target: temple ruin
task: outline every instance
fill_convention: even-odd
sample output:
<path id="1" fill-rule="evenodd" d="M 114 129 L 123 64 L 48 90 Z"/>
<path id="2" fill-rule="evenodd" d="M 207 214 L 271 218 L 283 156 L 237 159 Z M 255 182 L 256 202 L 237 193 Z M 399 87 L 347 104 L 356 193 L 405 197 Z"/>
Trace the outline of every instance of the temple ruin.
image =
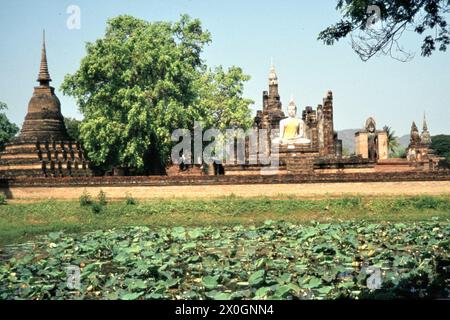
<path id="1" fill-rule="evenodd" d="M 310 106 L 305 107 L 301 113 L 301 121 L 304 126 L 303 138 L 297 139 L 298 143 L 294 140 L 282 142 L 276 150 L 272 150 L 270 144 L 274 136 L 280 137 L 284 134 L 280 130 L 280 124 L 286 117 L 283 111 L 279 90 L 278 77 L 274 66 L 272 66 L 269 75 L 269 91 L 263 91 L 263 109 L 257 112 L 254 123 L 254 128 L 259 130 L 263 129 L 267 131 L 268 138 L 264 140 L 267 145 L 263 148 L 258 148 L 258 154 L 247 153 L 246 158 L 250 160 L 261 156 L 264 152 L 264 156 L 271 155 L 276 157 L 279 161 L 277 168 L 273 173 L 280 174 L 323 173 L 350 172 L 359 172 L 372 171 L 376 163 L 360 155 L 345 158 L 342 154 L 342 141 L 338 139 L 337 133 L 334 129 L 334 104 L 332 91 L 328 91 L 323 99 L 322 104 L 318 104 L 316 109 Z M 252 174 L 261 174 L 261 170 L 266 173 L 270 172 L 270 165 L 250 164 L 249 160 L 247 164 L 224 163 L 225 174 L 247 175 Z M 297 107 L 292 98 L 289 107 Z"/>
<path id="2" fill-rule="evenodd" d="M 236 175 L 275 174 L 302 174 L 366 173 L 383 172 L 430 171 L 437 170 L 440 162 L 443 158 L 436 157 L 430 148 L 431 138 L 425 119 L 424 128 L 421 136 L 414 123 L 411 135 L 411 143 L 407 151 L 408 155 L 406 159 L 389 159 L 388 133 L 384 130 L 377 130 L 375 119 L 371 117 L 367 120 L 364 128 L 356 133 L 355 138 L 356 151 L 354 155 L 350 156 L 343 155 L 342 141 L 338 139 L 337 133 L 334 129 L 334 103 L 332 91 L 328 91 L 323 99 L 323 103 L 318 105 L 316 109 L 310 106 L 306 106 L 301 113 L 301 120 L 304 125 L 304 132 L 298 140 L 304 143 L 297 143 L 293 140 L 282 142 L 276 149 L 270 148 L 275 136 L 281 137 L 280 124 L 287 118 L 283 111 L 279 90 L 278 76 L 273 64 L 269 73 L 269 91 L 263 91 L 262 110 L 258 111 L 254 123 L 254 128 L 259 130 L 263 129 L 267 131 L 268 138 L 261 142 L 260 137 L 258 143 L 265 143 L 264 148 L 258 148 L 258 153 L 252 153 L 248 147 L 249 141 L 246 141 L 246 164 L 235 161 L 223 163 L 225 175 Z M 270 165 L 256 164 L 250 160 L 258 159 L 261 155 L 268 156 L 274 156 L 278 159 L 277 168 L 271 171 Z M 295 102 L 292 98 L 287 110 L 297 108 Z"/>

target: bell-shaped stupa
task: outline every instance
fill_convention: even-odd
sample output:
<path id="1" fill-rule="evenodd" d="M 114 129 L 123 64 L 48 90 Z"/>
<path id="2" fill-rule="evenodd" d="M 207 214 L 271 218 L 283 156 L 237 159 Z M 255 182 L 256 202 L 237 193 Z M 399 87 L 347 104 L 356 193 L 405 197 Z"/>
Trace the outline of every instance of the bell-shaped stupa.
<path id="1" fill-rule="evenodd" d="M 41 60 L 40 69 L 38 77 L 39 86 L 35 87 L 33 95 L 28 105 L 28 111 L 19 136 L 17 142 L 59 141 L 69 141 L 69 139 L 64 122 L 64 118 L 61 112 L 61 105 L 59 100 L 54 91 L 54 88 L 50 86 L 51 79 L 48 68 L 45 40 L 45 32 L 43 38 Z"/>
<path id="2" fill-rule="evenodd" d="M 51 79 L 48 69 L 44 32 L 40 69 L 38 77 L 39 86 L 35 87 L 33 95 L 28 106 L 28 111 L 19 136 L 13 139 L 12 143 L 6 145 L 4 150 L 0 152 L 0 177 L 12 178 L 25 177 L 52 177 L 85 176 L 91 175 L 88 162 L 85 158 L 84 151 L 79 143 L 71 140 L 66 129 L 59 99 L 55 95 L 54 88 L 50 86 Z"/>

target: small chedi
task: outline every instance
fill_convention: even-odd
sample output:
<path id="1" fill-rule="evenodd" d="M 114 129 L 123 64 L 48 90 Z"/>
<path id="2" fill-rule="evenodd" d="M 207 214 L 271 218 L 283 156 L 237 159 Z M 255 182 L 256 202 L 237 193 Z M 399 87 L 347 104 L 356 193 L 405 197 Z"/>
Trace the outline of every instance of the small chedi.
<path id="1" fill-rule="evenodd" d="M 80 143 L 71 141 L 66 130 L 59 100 L 54 92 L 54 88 L 50 86 L 51 79 L 48 68 L 44 33 L 43 40 L 41 62 L 38 78 L 39 86 L 35 87 L 33 95 L 28 106 L 28 111 L 20 133 L 11 143 L 6 145 L 4 149 L 0 154 L 0 175 L 8 177 L 37 176 L 51 176 L 55 177 L 74 176 L 88 176 L 92 174 Z"/>
<path id="2" fill-rule="evenodd" d="M 420 134 L 417 126 L 415 122 L 412 123 L 411 131 L 410 136 L 410 144 L 406 150 L 407 160 L 413 163 L 417 167 L 422 168 L 425 170 L 435 170 L 438 166 L 440 161 L 444 160 L 444 158 L 436 156 L 431 148 L 432 141 L 430 131 L 429 133 L 426 117 L 424 116 L 422 133 Z"/>

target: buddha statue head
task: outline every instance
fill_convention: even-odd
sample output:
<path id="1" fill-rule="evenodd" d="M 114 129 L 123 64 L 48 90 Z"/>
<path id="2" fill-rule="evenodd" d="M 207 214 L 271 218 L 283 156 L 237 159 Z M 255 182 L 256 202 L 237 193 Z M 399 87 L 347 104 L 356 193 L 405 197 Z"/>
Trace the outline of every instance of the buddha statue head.
<path id="1" fill-rule="evenodd" d="M 366 132 L 367 130 L 370 134 L 374 134 L 376 130 L 376 124 L 375 120 L 371 117 L 368 119 L 367 120 L 365 126 Z"/>
<path id="2" fill-rule="evenodd" d="M 291 118 L 296 118 L 297 112 L 297 106 L 293 98 L 291 98 L 291 100 L 288 106 L 288 116 Z"/>

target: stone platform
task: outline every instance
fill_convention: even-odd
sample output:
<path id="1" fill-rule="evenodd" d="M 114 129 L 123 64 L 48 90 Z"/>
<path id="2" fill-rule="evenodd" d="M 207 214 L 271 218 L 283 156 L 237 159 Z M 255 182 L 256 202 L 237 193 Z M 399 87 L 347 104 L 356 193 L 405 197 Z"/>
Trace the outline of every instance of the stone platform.
<path id="1" fill-rule="evenodd" d="M 258 160 L 257 156 L 249 157 L 254 160 L 253 164 L 249 163 L 241 164 L 225 164 L 225 175 L 233 175 L 242 176 L 263 174 L 275 170 L 278 175 L 318 174 L 351 173 L 368 173 L 375 172 L 376 163 L 358 156 L 349 157 L 335 156 L 326 156 L 320 155 L 319 149 L 310 145 L 301 144 L 280 146 L 278 152 L 273 154 L 275 161 L 275 168 L 270 165 L 254 164 Z"/>
<path id="2" fill-rule="evenodd" d="M 315 159 L 319 158 L 319 149 L 311 147 L 311 145 L 299 144 L 293 145 L 284 145 L 280 146 L 279 150 L 279 154 L 274 156 L 278 156 L 281 164 L 285 164 L 288 174 L 310 173 L 314 173 L 314 165 Z"/>

